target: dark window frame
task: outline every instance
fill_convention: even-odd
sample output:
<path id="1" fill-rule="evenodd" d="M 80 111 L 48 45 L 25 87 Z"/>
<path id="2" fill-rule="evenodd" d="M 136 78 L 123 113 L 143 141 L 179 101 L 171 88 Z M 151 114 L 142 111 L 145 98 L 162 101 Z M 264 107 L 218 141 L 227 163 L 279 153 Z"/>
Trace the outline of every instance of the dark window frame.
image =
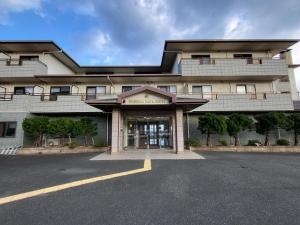
<path id="1" fill-rule="evenodd" d="M 162 91 L 165 91 L 160 88 L 167 88 L 167 91 L 164 92 L 175 94 L 177 93 L 177 85 L 159 85 L 156 87 Z M 175 92 L 171 92 L 171 87 L 175 87 Z"/>
<path id="2" fill-rule="evenodd" d="M 34 94 L 34 86 L 14 86 L 14 94 L 17 95 L 33 94 L 32 95 Z M 32 93 L 28 92 L 26 92 L 26 88 L 32 88 Z M 22 90 L 23 90 L 21 94 L 21 92 L 19 93 L 18 94 L 17 89 Z"/>
<path id="3" fill-rule="evenodd" d="M 211 60 L 211 58 L 210 54 L 194 54 L 196 55 L 191 55 L 191 58 L 194 59 L 198 59 L 200 64 L 203 65 L 215 64 L 213 62 L 215 61 Z"/>
<path id="4" fill-rule="evenodd" d="M 51 86 L 50 89 L 50 94 L 53 95 L 70 95 L 71 93 L 71 87 L 69 86 Z M 59 88 L 60 90 L 60 92 L 52 92 L 52 88 L 53 89 L 55 88 Z M 68 88 L 68 92 L 61 92 L 62 87 L 63 88 Z"/>
<path id="5" fill-rule="evenodd" d="M 17 123 L 16 121 L 0 121 L 0 125 L 1 123 L 3 127 L 2 133 L 0 133 L 0 138 L 14 138 L 16 137 Z M 13 129 L 13 135 L 7 135 L 8 133 L 8 129 Z M 9 128 L 9 124 L 13 124 L 16 126 L 13 128 Z"/>
<path id="6" fill-rule="evenodd" d="M 246 59 L 247 64 L 253 64 L 253 54 L 249 53 L 244 53 L 246 54 L 240 53 L 235 53 L 237 54 L 233 54 L 233 58 L 236 59 Z"/>
<path id="7" fill-rule="evenodd" d="M 92 99 L 96 99 L 98 94 L 101 95 L 106 95 L 107 92 L 106 87 L 105 85 L 101 85 L 97 86 L 86 86 L 86 98 L 87 100 Z M 105 92 L 103 93 L 97 93 L 97 87 L 101 87 L 105 89 Z M 88 93 L 88 89 L 93 89 L 91 88 L 95 89 L 95 93 L 94 94 L 90 94 Z"/>
<path id="8" fill-rule="evenodd" d="M 123 85 L 122 88 L 122 93 L 133 90 L 142 86 L 137 85 Z M 124 88 L 130 88 L 130 90 L 128 90 L 124 91 Z"/>

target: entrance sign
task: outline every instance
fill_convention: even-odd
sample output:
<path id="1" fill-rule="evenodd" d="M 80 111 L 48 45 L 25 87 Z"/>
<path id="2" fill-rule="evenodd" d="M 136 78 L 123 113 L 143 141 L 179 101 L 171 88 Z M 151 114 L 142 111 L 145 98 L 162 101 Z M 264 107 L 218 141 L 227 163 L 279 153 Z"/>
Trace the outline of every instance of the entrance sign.
<path id="1" fill-rule="evenodd" d="M 129 96 L 123 99 L 122 104 L 125 105 L 155 105 L 168 104 L 170 103 L 170 99 L 164 96 L 160 96 L 155 94 L 144 93 L 140 93 L 135 95 Z"/>

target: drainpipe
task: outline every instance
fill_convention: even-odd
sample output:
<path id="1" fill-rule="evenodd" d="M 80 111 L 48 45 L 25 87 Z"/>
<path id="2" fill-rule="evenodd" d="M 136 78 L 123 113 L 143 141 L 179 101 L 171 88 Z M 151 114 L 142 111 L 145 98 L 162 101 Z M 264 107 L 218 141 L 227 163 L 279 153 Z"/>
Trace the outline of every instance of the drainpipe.
<path id="1" fill-rule="evenodd" d="M 111 87 L 114 87 L 114 85 L 112 81 L 108 75 L 107 78 L 111 84 Z M 111 90 L 109 91 L 111 92 Z M 113 93 L 111 93 L 111 94 L 112 94 Z"/>

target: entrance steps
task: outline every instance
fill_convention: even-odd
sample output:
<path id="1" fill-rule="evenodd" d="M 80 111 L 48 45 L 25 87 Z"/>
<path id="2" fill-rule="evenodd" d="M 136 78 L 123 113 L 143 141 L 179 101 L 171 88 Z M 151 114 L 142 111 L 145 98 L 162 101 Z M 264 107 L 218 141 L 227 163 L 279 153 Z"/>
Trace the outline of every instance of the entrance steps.
<path id="1" fill-rule="evenodd" d="M 204 157 L 194 152 L 190 151 L 184 151 L 183 153 L 177 154 L 173 151 L 159 150 L 127 150 L 117 153 L 111 154 L 108 152 L 103 153 L 96 156 L 91 159 L 92 160 L 132 160 L 159 159 L 171 160 L 190 159 L 205 159 Z"/>

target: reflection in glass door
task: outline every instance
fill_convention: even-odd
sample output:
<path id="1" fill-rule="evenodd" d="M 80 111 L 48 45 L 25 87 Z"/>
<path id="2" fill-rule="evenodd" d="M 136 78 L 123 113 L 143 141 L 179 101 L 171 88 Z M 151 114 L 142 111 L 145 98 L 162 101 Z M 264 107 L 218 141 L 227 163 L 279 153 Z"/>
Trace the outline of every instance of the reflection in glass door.
<path id="1" fill-rule="evenodd" d="M 127 144 L 124 145 L 128 148 L 139 149 L 163 149 L 172 148 L 173 141 L 171 118 L 167 117 L 155 117 L 151 118 L 137 117 L 133 119 L 127 119 L 127 137 L 125 137 L 127 140 Z"/>

